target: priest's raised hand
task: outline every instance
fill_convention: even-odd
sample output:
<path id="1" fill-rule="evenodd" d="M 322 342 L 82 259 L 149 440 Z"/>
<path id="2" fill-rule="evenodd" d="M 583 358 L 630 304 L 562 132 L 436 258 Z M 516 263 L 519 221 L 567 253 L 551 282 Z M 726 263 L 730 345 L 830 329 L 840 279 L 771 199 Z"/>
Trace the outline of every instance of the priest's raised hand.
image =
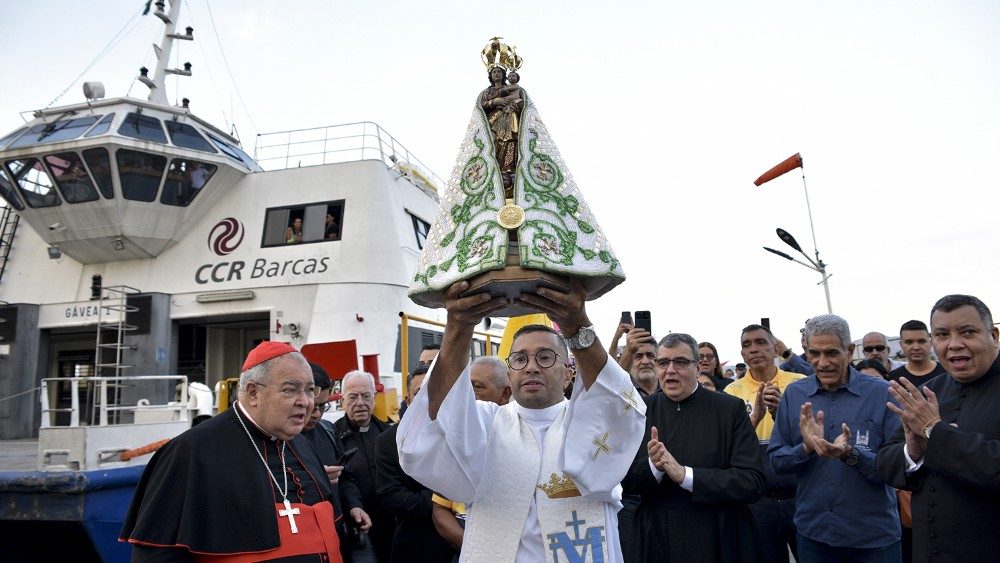
<path id="1" fill-rule="evenodd" d="M 685 470 L 683 466 L 679 464 L 673 456 L 659 439 L 657 427 L 653 426 L 651 429 L 651 438 L 647 445 L 647 450 L 651 463 L 659 470 L 663 472 L 674 482 L 678 484 L 682 482 L 685 476 Z"/>

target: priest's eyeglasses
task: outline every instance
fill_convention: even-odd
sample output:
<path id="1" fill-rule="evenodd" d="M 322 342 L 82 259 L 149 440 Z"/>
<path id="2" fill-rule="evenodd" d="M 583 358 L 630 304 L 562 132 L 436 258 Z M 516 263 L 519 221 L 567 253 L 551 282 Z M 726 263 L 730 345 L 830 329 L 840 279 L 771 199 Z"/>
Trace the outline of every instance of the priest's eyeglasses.
<path id="1" fill-rule="evenodd" d="M 283 396 L 289 399 L 292 399 L 297 397 L 304 392 L 307 398 L 311 399 L 316 397 L 317 391 L 317 387 L 314 385 L 302 386 L 284 385 L 277 389 Z M 270 387 L 263 383 L 254 381 L 255 384 L 262 387 Z"/>
<path id="2" fill-rule="evenodd" d="M 694 361 L 690 359 L 682 357 L 676 358 L 658 358 L 655 363 L 658 368 L 667 370 L 672 362 L 676 369 L 682 370 L 688 368 Z"/>
<path id="3" fill-rule="evenodd" d="M 366 403 L 372 403 L 374 400 L 374 395 L 370 393 L 365 393 L 361 394 L 355 393 L 350 393 L 345 396 L 346 402 L 351 403 L 355 403 L 361 400 Z"/>
<path id="4" fill-rule="evenodd" d="M 332 404 L 329 402 L 319 404 L 315 404 L 313 408 L 314 411 L 319 411 L 323 413 L 327 412 L 332 408 Z"/>
<path id="5" fill-rule="evenodd" d="M 554 350 L 544 348 L 533 354 L 528 354 L 519 351 L 511 353 L 507 359 L 507 365 L 514 370 L 522 370 L 526 368 L 529 362 L 529 357 L 534 357 L 536 363 L 539 368 L 548 368 L 554 366 L 559 355 Z"/>

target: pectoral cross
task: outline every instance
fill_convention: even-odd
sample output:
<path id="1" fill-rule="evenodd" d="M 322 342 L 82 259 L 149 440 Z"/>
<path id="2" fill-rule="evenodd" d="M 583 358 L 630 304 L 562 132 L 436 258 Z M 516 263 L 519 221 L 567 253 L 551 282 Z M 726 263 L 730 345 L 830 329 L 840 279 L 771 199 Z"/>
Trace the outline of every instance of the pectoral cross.
<path id="1" fill-rule="evenodd" d="M 300 514 L 300 510 L 297 508 L 292 508 L 288 499 L 284 499 L 284 503 L 285 509 L 278 511 L 279 516 L 287 517 L 289 521 L 292 534 L 297 534 L 298 530 L 295 522 L 294 515 Z"/>

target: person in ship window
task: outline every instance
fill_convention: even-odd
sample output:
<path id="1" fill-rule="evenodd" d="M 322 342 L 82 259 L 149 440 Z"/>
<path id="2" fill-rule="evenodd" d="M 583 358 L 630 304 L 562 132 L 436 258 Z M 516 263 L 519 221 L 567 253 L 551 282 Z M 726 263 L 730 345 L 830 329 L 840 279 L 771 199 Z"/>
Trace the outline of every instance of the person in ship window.
<path id="1" fill-rule="evenodd" d="M 199 163 L 192 163 L 192 170 L 190 173 L 190 180 L 192 188 L 196 190 L 202 188 L 205 184 L 210 174 L 206 167 L 203 166 Z"/>
<path id="2" fill-rule="evenodd" d="M 293 244 L 302 242 L 302 227 L 303 223 L 302 219 L 297 217 L 293 219 L 291 225 L 286 229 L 285 240 L 287 244 Z"/>
<path id="3" fill-rule="evenodd" d="M 331 213 L 326 213 L 325 230 L 324 238 L 328 240 L 339 240 L 339 228 L 333 214 Z"/>

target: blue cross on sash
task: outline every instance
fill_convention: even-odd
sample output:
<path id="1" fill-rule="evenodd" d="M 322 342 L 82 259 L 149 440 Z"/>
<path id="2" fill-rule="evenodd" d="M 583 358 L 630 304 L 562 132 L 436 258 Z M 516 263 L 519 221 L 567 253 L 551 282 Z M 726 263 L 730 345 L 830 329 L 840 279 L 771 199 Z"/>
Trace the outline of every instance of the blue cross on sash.
<path id="1" fill-rule="evenodd" d="M 602 533 L 605 526 L 594 526 L 585 528 L 584 535 L 581 539 L 580 528 L 587 522 L 578 518 L 575 509 L 572 513 L 572 520 L 565 523 L 567 528 L 572 527 L 574 532 L 574 538 L 570 539 L 568 532 L 560 532 L 546 535 L 550 542 L 549 547 L 553 554 L 553 559 L 556 563 L 560 561 L 559 554 L 563 554 L 567 563 L 584 563 L 590 561 L 594 563 L 604 563 L 604 555 L 603 544 L 605 539 Z M 588 559 L 588 546 L 593 556 Z"/>

